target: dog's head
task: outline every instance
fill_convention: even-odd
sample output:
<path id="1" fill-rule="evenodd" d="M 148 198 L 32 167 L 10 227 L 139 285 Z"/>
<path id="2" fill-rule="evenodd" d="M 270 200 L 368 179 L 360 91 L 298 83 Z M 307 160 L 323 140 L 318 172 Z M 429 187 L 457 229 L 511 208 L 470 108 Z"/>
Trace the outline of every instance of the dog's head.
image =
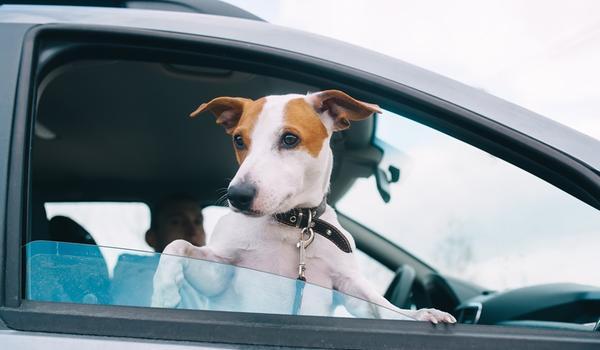
<path id="1" fill-rule="evenodd" d="M 377 105 L 361 102 L 340 91 L 330 90 L 306 95 L 292 95 L 269 96 L 254 100 L 236 97 L 219 97 L 201 105 L 191 114 L 192 118 L 205 111 L 210 111 L 217 117 L 216 122 L 224 127 L 227 133 L 232 135 L 233 145 L 240 168 L 228 187 L 228 199 L 232 208 L 245 214 L 255 216 L 269 215 L 284 212 L 296 207 L 310 207 L 318 205 L 327 191 L 332 164 L 332 154 L 328 144 L 332 133 L 348 128 L 351 121 L 366 119 L 380 109 Z"/>

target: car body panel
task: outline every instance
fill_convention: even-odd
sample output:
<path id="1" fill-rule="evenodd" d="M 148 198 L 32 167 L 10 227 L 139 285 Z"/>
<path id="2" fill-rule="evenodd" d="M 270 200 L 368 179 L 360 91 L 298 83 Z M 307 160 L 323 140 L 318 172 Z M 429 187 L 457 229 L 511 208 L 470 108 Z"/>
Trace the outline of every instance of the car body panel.
<path id="1" fill-rule="evenodd" d="M 15 104 L 16 93 L 20 61 L 20 55 L 24 34 L 30 29 L 31 25 L 27 24 L 10 25 L 0 23 L 0 42 L 4 48 L 0 52 L 0 95 L 0 199 L 7 199 L 8 187 L 7 180 L 9 172 L 10 150 L 13 119 L 8 117 L 13 115 Z M 7 210 L 5 200 L 0 200 L 0 228 L 6 227 L 6 216 Z M 0 241 L 0 261 L 4 261 L 5 257 L 1 238 Z M 0 282 L 4 277 L 4 271 L 0 268 Z M 3 297 L 3 292 L 0 288 L 0 301 Z"/>
<path id="2" fill-rule="evenodd" d="M 600 141 L 521 107 L 469 86 L 402 61 L 346 43 L 320 36 L 266 23 L 256 21 L 208 15 L 129 9 L 84 8 L 78 7 L 2 5 L 0 9 L 0 22 L 41 24 L 60 23 L 129 27 L 190 34 L 250 43 L 294 52 L 343 65 L 390 80 L 456 105 L 517 131 L 559 150 L 582 163 L 586 164 L 597 172 L 600 167 Z"/>
<path id="3" fill-rule="evenodd" d="M 126 338 L 83 336 L 72 337 L 64 335 L 44 333 L 13 331 L 15 330 L 2 330 L 0 327 L 0 341 L 6 349 L 97 349 L 106 347 L 113 348 L 134 350 L 143 349 L 154 349 L 158 350 L 163 349 L 204 349 L 208 350 L 213 349 L 237 349 L 248 348 L 247 346 L 218 344 L 198 343 L 167 341 L 157 341 L 149 339 L 144 340 L 138 339 L 134 341 Z M 252 347 L 252 349 L 259 349 L 263 347 Z"/>

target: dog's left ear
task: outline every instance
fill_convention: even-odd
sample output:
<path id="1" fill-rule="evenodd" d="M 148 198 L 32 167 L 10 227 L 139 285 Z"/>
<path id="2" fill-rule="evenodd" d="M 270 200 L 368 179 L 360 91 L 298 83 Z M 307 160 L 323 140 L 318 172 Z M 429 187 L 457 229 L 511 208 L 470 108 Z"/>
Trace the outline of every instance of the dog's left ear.
<path id="1" fill-rule="evenodd" d="M 247 104 L 253 101 L 250 99 L 238 97 L 218 97 L 208 102 L 201 105 L 193 112 L 189 116 L 194 117 L 205 111 L 211 111 L 217 118 L 216 123 L 223 126 L 227 133 L 231 134 L 237 125 Z"/>
<path id="2" fill-rule="evenodd" d="M 333 131 L 338 131 L 346 129 L 350 126 L 350 121 L 356 121 L 365 119 L 369 117 L 374 113 L 381 113 L 379 106 L 361 101 L 355 99 L 343 92 L 338 90 L 327 90 L 310 95 L 310 98 L 317 113 L 321 114 L 327 111 L 330 117 L 333 118 Z"/>

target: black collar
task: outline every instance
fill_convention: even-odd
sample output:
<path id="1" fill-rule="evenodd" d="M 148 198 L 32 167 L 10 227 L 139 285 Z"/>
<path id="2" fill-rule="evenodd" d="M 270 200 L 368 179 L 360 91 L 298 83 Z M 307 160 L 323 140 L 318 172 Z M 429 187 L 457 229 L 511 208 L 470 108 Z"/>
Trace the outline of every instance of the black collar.
<path id="1" fill-rule="evenodd" d="M 278 222 L 283 224 L 301 229 L 311 227 L 315 233 L 319 234 L 333 243 L 341 250 L 346 253 L 352 252 L 351 245 L 345 236 L 334 226 L 318 218 L 324 213 L 326 206 L 326 199 L 325 197 L 319 205 L 319 206 L 311 208 L 296 208 L 284 213 L 275 214 L 274 217 Z M 308 221 L 312 218 L 312 222 Z"/>

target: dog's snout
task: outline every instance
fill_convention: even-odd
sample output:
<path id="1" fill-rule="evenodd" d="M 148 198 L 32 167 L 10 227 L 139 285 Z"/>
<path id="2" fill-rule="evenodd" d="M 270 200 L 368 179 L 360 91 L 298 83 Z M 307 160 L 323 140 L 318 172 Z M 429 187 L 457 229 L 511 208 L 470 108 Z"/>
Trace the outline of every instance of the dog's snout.
<path id="1" fill-rule="evenodd" d="M 240 210 L 245 211 L 250 209 L 256 194 L 256 188 L 253 184 L 246 183 L 230 186 L 228 189 L 228 198 L 232 206 Z"/>

